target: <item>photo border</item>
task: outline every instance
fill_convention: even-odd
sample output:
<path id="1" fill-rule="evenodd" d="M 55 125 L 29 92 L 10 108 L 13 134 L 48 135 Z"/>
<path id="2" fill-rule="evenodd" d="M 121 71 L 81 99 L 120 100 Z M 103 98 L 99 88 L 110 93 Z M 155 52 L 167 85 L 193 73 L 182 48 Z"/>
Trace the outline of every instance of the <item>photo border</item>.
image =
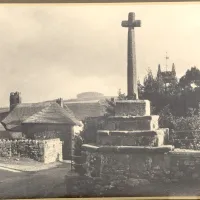
<path id="1" fill-rule="evenodd" d="M 110 5 L 120 5 L 118 4 L 125 5 L 141 4 L 150 5 L 159 5 L 165 5 L 169 3 L 173 5 L 182 4 L 182 5 L 187 4 L 193 5 L 196 4 L 200 5 L 200 0 L 152 0 L 154 1 L 148 0 L 0 0 L 0 6 L 5 5 L 5 4 L 13 6 L 14 5 L 19 5 L 23 4 L 27 5 L 29 4 L 46 5 L 51 4 L 55 5 L 59 5 L 63 4 L 63 6 L 68 5 L 80 4 L 77 6 L 85 5 L 83 4 L 92 5 L 98 5 L 96 4 L 103 5 L 103 4 Z M 156 199 L 154 200 L 160 199 L 164 200 L 173 199 L 200 199 L 200 196 L 173 196 L 161 197 L 155 196 L 157 197 L 96 197 L 92 198 L 85 197 L 73 198 L 69 197 L 63 198 L 36 198 L 33 199 L 35 200 L 45 200 L 49 199 L 54 200 L 60 200 L 64 199 L 69 200 L 69 199 L 74 200 L 86 199 L 87 200 L 139 200 L 143 200 L 141 199 L 151 200 Z M 25 199 L 21 198 L 17 200 L 23 200 Z M 26 200 L 29 200 L 27 197 Z M 32 198 L 30 199 L 31 200 L 34 198 Z"/>

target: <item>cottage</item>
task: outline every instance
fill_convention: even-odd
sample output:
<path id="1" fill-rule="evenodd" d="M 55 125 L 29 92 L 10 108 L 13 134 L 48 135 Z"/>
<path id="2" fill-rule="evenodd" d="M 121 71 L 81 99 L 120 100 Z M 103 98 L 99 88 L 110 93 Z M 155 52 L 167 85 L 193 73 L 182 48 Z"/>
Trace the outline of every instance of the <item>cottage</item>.
<path id="1" fill-rule="evenodd" d="M 25 138 L 37 139 L 60 138 L 63 143 L 63 158 L 67 159 L 70 157 L 73 146 L 73 137 L 77 128 L 82 126 L 82 123 L 78 120 L 76 118 L 71 110 L 65 105 L 63 103 L 62 99 L 58 99 L 57 102 L 30 103 L 21 103 L 20 98 L 15 98 L 11 108 L 10 107 L 10 112 L 1 122 L 5 129 L 11 133 L 21 132 Z M 15 93 L 15 97 L 20 94 L 19 93 Z"/>

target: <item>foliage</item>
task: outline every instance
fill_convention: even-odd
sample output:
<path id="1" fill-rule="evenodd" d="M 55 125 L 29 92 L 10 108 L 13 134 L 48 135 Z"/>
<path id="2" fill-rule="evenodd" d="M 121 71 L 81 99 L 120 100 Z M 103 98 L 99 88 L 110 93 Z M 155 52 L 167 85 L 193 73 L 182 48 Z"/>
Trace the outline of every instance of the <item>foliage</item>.
<path id="1" fill-rule="evenodd" d="M 171 83 L 166 86 L 161 77 L 158 76 L 154 77 L 152 71 L 148 68 L 147 74 L 144 78 L 142 85 L 138 80 L 138 91 L 139 99 L 146 99 L 150 101 L 152 109 L 152 114 L 159 114 L 168 104 L 170 108 L 172 115 L 177 116 L 190 116 L 199 112 L 200 92 L 200 70 L 195 67 L 193 67 L 186 71 L 185 75 L 182 76 L 178 82 L 177 78 L 171 81 Z M 108 99 L 106 108 L 107 112 L 107 115 L 113 115 L 115 114 L 114 110 L 115 106 L 115 99 Z M 127 96 L 119 90 L 117 100 L 122 100 L 127 99 Z"/>
<path id="2" fill-rule="evenodd" d="M 126 100 L 127 99 L 127 95 L 126 97 L 125 93 L 123 93 L 122 94 L 121 89 L 119 89 L 118 94 L 117 100 Z"/>
<path id="3" fill-rule="evenodd" d="M 194 116 L 184 117 L 175 117 L 174 120 L 173 125 L 174 123 L 174 130 L 178 131 L 185 130 L 185 131 L 190 130 L 200 130 L 200 117 L 196 115 L 192 115 Z"/>
<path id="4" fill-rule="evenodd" d="M 142 99 L 144 91 L 144 87 L 140 82 L 140 80 L 138 80 L 138 95 L 139 99 Z"/>
<path id="5" fill-rule="evenodd" d="M 187 70 L 185 75 L 181 77 L 180 81 L 179 82 L 179 86 L 183 89 L 187 88 L 188 90 L 192 90 L 192 88 L 191 84 L 196 84 L 194 85 L 200 86 L 200 70 L 198 69 L 194 66 L 195 67 L 191 67 L 191 69 Z"/>
<path id="6" fill-rule="evenodd" d="M 140 99 L 147 99 L 151 101 L 152 106 L 154 109 L 153 114 L 159 114 L 163 110 L 165 106 L 169 105 L 173 116 L 191 116 L 191 114 L 197 114 L 199 110 L 200 94 L 200 80 L 200 70 L 193 66 L 190 70 L 187 70 L 186 74 L 180 78 L 180 82 L 176 79 L 171 81 L 166 87 L 162 79 L 158 76 L 154 78 L 152 71 L 149 69 L 146 76 L 145 75 L 143 86 L 139 87 L 143 89 L 140 95 Z"/>
<path id="7" fill-rule="evenodd" d="M 106 99 L 106 105 L 105 106 L 106 110 L 106 114 L 104 115 L 108 116 L 112 116 L 115 115 L 115 103 L 114 99 Z"/>
<path id="8" fill-rule="evenodd" d="M 171 120 L 172 128 L 174 128 L 170 130 L 170 138 L 171 144 L 175 146 L 177 148 L 187 149 L 200 150 L 200 116 L 196 115 L 195 115 L 191 113 L 191 116 L 183 117 L 173 117 L 173 120 Z"/>
<path id="9" fill-rule="evenodd" d="M 106 107 L 105 105 L 106 109 L 106 116 L 111 116 L 115 115 L 115 99 L 113 98 L 109 99 L 106 99 Z M 118 96 L 116 100 L 125 100 L 127 99 L 127 95 L 126 97 L 125 93 L 122 93 L 120 88 L 118 91 Z"/>
<path id="10" fill-rule="evenodd" d="M 167 128 L 165 127 L 172 129 L 174 128 L 174 116 L 173 116 L 169 105 L 168 105 L 164 107 L 159 114 L 159 126 L 162 128 Z"/>

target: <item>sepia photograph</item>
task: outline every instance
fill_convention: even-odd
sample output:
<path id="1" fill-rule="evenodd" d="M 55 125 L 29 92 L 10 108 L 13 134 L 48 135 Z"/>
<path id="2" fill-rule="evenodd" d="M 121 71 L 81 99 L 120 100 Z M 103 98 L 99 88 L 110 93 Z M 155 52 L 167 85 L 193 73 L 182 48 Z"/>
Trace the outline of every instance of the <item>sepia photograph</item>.
<path id="1" fill-rule="evenodd" d="M 0 199 L 91 197 L 196 197 L 200 196 L 200 21 L 200 3 L 131 3 L 105 4 L 0 4 L 0 11 L 0 126 Z"/>

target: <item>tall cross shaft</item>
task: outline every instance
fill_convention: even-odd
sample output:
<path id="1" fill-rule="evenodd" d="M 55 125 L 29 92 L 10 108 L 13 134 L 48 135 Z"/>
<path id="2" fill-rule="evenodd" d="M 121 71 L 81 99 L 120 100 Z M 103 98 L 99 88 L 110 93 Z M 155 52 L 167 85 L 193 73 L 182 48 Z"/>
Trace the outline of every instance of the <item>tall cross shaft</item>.
<path id="1" fill-rule="evenodd" d="M 127 27 L 128 29 L 128 35 L 127 60 L 127 93 L 128 99 L 138 99 L 138 95 L 137 78 L 136 60 L 135 45 L 135 35 L 134 28 L 137 27 L 141 27 L 141 21 L 139 20 L 135 20 L 135 13 L 132 13 L 132 12 L 128 14 L 128 21 L 122 21 L 121 25 L 123 26 L 121 27 Z"/>

